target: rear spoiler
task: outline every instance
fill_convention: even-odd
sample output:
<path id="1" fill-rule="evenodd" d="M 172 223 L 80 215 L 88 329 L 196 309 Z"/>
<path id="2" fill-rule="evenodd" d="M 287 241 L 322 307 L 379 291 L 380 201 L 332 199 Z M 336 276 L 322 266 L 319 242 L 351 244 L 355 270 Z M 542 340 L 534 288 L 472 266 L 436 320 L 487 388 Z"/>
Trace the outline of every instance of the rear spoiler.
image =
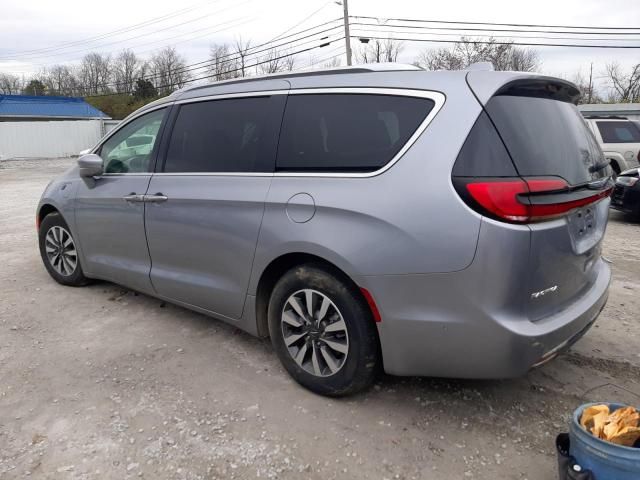
<path id="1" fill-rule="evenodd" d="M 513 95 L 546 98 L 577 104 L 581 94 L 577 86 L 571 82 L 558 78 L 519 72 L 503 72 L 471 71 L 466 74 L 466 81 L 469 87 L 482 105 L 486 104 L 490 98 L 496 95 Z"/>

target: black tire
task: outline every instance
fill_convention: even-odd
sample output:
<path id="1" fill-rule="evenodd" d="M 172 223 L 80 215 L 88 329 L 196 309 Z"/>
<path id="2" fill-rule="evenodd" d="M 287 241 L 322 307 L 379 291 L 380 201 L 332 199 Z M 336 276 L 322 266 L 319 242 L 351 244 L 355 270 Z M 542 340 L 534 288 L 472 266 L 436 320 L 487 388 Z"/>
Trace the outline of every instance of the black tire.
<path id="1" fill-rule="evenodd" d="M 364 390 L 371 385 L 378 370 L 380 361 L 379 346 L 375 324 L 368 306 L 356 286 L 337 273 L 321 265 L 305 264 L 290 270 L 282 276 L 273 289 L 268 308 L 268 318 L 271 341 L 282 364 L 292 377 L 301 385 L 316 393 L 327 396 L 344 396 Z M 290 297 L 303 289 L 311 289 L 327 297 L 337 309 L 344 320 L 348 337 L 348 351 L 339 370 L 326 376 L 319 376 L 309 372 L 296 362 L 285 343 L 284 335 L 283 314 L 286 304 Z M 329 368 L 328 363 L 323 360 L 325 373 Z M 323 342 L 322 348 L 327 348 Z M 315 352 L 311 350 L 308 356 Z M 308 359 L 307 365 L 312 361 Z"/>
<path id="2" fill-rule="evenodd" d="M 60 214 L 58 212 L 49 214 L 42 220 L 39 230 L 39 247 L 42 260 L 48 272 L 55 281 L 63 285 L 70 286 L 82 286 L 87 285 L 90 281 L 84 274 L 81 266 L 79 257 L 76 249 L 76 259 L 74 269 L 68 266 L 73 264 L 66 260 L 63 268 L 66 274 L 60 273 L 54 266 L 47 253 L 47 233 L 55 227 L 62 228 L 71 238 L 75 247 L 75 241 L 68 226 Z"/>
<path id="3" fill-rule="evenodd" d="M 612 174 L 611 176 L 614 181 L 616 180 L 618 176 L 621 172 L 621 170 L 617 162 L 613 161 L 612 160 L 610 164 L 611 168 Z"/>

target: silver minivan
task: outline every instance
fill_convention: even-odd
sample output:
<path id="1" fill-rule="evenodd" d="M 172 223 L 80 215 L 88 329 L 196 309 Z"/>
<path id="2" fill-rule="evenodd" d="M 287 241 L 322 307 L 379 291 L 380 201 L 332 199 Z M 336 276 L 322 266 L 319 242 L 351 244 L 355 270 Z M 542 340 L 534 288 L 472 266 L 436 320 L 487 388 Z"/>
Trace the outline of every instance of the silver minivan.
<path id="1" fill-rule="evenodd" d="M 553 358 L 588 330 L 606 303 L 611 270 L 600 256 L 612 185 L 601 150 L 574 105 L 580 92 L 565 80 L 523 73 L 483 71 L 429 72 L 398 65 L 390 69 L 372 66 L 236 80 L 185 89 L 136 111 L 78 161 L 78 165 L 48 185 L 36 210 L 41 254 L 45 267 L 57 282 L 78 287 L 93 279 L 107 280 L 218 318 L 255 335 L 269 337 L 285 369 L 302 385 L 324 395 L 344 395 L 366 388 L 380 369 L 391 374 L 475 378 L 516 377 Z"/>

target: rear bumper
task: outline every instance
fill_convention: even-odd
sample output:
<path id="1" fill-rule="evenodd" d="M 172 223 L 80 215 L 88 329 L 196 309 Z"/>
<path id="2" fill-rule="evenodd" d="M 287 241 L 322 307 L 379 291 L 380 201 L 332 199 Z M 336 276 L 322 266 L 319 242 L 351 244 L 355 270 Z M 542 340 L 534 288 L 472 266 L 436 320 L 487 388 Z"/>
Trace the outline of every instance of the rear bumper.
<path id="1" fill-rule="evenodd" d="M 385 372 L 396 375 L 434 376 L 456 378 L 506 378 L 522 376 L 535 365 L 550 360 L 582 336 L 591 326 L 606 303 L 611 273 L 608 265 L 600 259 L 595 267 L 598 271 L 594 283 L 568 306 L 554 314 L 533 322 L 512 307 L 505 307 L 509 299 L 503 298 L 497 302 L 483 294 L 485 278 L 477 278 L 469 271 L 441 274 L 362 277 L 361 282 L 373 295 L 381 312 L 382 320 L 378 325 Z"/>

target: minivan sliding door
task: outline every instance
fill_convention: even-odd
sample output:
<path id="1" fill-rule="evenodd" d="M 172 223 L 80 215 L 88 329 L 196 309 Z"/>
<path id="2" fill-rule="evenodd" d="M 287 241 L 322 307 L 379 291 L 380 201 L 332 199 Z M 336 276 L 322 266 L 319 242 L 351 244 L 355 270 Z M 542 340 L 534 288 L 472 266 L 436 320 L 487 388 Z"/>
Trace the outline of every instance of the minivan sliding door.
<path id="1" fill-rule="evenodd" d="M 241 317 L 264 208 L 264 203 L 273 174 L 278 135 L 287 92 L 279 94 L 267 94 L 183 103 L 179 107 L 169 139 L 162 170 L 153 176 L 148 191 L 146 209 L 146 231 L 152 263 L 151 280 L 155 291 L 164 298 L 201 308 L 232 319 Z"/>

